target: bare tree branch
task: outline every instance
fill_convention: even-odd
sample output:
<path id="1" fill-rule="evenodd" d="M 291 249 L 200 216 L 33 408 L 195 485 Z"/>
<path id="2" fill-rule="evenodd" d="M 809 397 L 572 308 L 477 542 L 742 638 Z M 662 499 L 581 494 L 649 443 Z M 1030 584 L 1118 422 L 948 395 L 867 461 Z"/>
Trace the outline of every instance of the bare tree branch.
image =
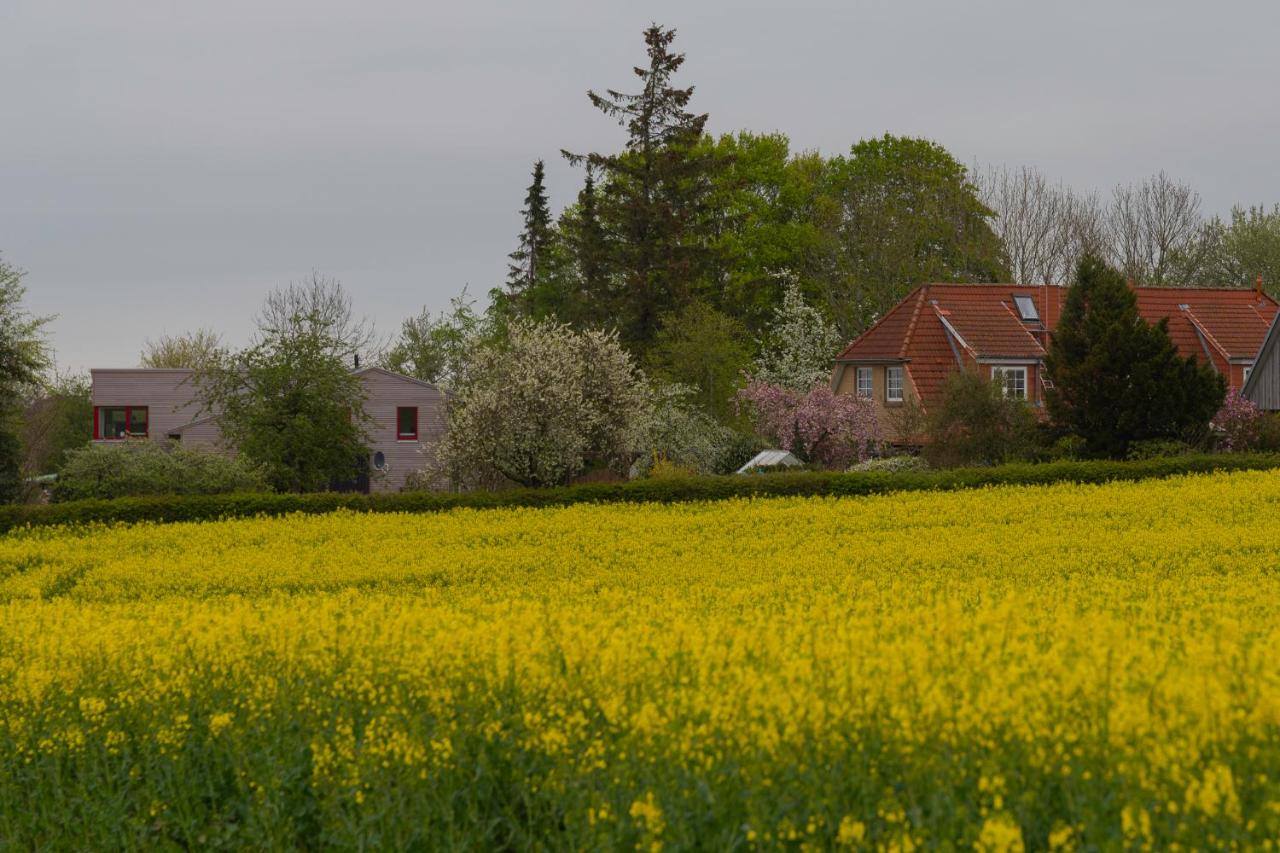
<path id="1" fill-rule="evenodd" d="M 338 354 L 352 364 L 356 355 L 363 356 L 370 365 L 382 352 L 385 347 L 370 319 L 354 315 L 351 298 L 339 281 L 313 272 L 309 280 L 290 284 L 272 291 L 266 298 L 256 321 L 261 333 L 275 332 L 284 333 L 290 329 L 302 330 L 323 327 L 327 329 L 327 337 L 336 342 L 340 350 Z"/>

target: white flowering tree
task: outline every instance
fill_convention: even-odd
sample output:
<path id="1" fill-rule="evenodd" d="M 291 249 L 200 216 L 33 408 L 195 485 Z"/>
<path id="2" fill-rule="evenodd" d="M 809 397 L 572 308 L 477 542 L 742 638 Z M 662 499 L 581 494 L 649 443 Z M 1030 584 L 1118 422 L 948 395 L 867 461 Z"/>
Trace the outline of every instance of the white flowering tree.
<path id="1" fill-rule="evenodd" d="M 435 447 L 435 467 L 458 485 L 474 485 L 492 479 L 494 473 L 531 488 L 564 484 L 596 460 L 625 471 L 642 441 L 638 433 L 645 428 L 647 382 L 613 332 L 577 331 L 559 322 L 518 319 L 511 323 L 504 340 L 476 347 L 449 402 L 448 429 L 445 439 Z"/>
<path id="2" fill-rule="evenodd" d="M 702 474 L 715 474 L 735 438 L 734 431 L 720 424 L 696 403 L 699 389 L 679 384 L 655 383 L 650 390 L 641 429 L 636 433 L 640 441 L 638 458 L 632 472 L 641 473 L 649 471 L 660 458 Z"/>
<path id="3" fill-rule="evenodd" d="M 833 360 L 841 342 L 841 337 L 835 325 L 818 310 L 806 303 L 796 282 L 792 281 L 786 285 L 782 303 L 775 311 L 768 333 L 760 343 L 760 350 L 752 371 L 752 380 L 804 393 L 830 381 Z"/>

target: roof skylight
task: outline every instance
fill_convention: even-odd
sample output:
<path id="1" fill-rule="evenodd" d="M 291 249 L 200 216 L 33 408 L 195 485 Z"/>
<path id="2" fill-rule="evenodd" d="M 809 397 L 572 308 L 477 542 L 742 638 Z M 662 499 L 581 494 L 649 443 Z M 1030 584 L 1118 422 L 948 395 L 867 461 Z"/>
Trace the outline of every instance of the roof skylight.
<path id="1" fill-rule="evenodd" d="M 1038 321 L 1040 318 L 1036 306 L 1032 297 L 1025 295 L 1014 295 L 1015 305 L 1022 320 L 1027 321 Z"/>

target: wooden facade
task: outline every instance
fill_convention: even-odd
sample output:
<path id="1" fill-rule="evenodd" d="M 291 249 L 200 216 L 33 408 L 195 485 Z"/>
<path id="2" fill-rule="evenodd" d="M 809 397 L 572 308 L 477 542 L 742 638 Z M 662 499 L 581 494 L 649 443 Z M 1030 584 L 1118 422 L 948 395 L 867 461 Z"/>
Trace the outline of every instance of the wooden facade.
<path id="1" fill-rule="evenodd" d="M 1272 412 L 1280 411 L 1280 315 L 1271 325 L 1260 351 L 1241 390 L 1241 396 L 1252 401 L 1262 410 Z"/>

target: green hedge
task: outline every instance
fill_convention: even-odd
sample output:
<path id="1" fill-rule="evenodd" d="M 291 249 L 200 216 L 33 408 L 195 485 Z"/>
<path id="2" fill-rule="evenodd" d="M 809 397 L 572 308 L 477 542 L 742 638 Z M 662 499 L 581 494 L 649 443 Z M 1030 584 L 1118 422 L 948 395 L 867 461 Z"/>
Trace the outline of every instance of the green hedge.
<path id="1" fill-rule="evenodd" d="M 0 532 L 27 525 L 87 523 L 188 521 L 294 513 L 323 513 L 341 509 L 378 512 L 435 512 L 454 508 L 543 507 L 582 503 L 702 501 L 754 496 L 863 496 L 899 491 L 952 490 L 1000 485 L 1031 485 L 1063 482 L 1090 483 L 1157 478 L 1190 473 L 1271 469 L 1280 468 L 1280 455 L 1190 455 L 1139 461 L 1069 461 L 928 472 L 803 472 L 634 481 L 537 490 L 527 489 L 460 494 L 433 492 L 413 492 L 379 495 L 343 494 L 246 494 L 123 498 L 111 500 L 89 500 L 47 505 L 0 506 Z"/>

